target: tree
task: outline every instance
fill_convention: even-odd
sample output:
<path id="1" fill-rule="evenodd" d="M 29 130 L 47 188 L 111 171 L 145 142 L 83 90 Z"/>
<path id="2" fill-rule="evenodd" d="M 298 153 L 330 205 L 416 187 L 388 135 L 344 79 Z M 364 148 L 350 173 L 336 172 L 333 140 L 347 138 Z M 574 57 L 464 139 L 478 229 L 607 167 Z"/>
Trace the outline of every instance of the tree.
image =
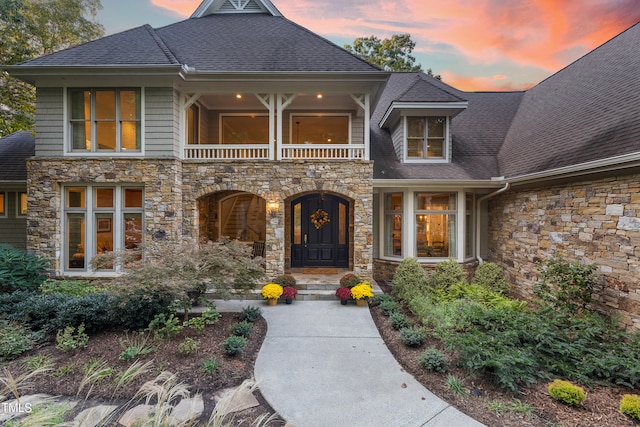
<path id="1" fill-rule="evenodd" d="M 410 54 L 417 44 L 411 38 L 410 34 L 395 34 L 389 39 L 385 39 L 381 40 L 375 36 L 357 38 L 352 45 L 347 45 L 343 46 L 349 51 L 359 56 L 363 59 L 387 71 L 408 72 L 418 72 L 423 71 L 421 64 L 415 64 L 415 57 Z M 441 80 L 440 76 L 434 76 L 432 69 L 426 69 L 425 74 Z"/>
<path id="2" fill-rule="evenodd" d="M 0 63 L 7 65 L 14 65 L 39 56 L 50 53 L 101 37 L 104 33 L 104 27 L 95 21 L 96 14 L 102 7 L 100 0 L 0 0 Z M 30 85 L 12 77 L 2 70 L 0 77 L 0 137 L 19 130 L 32 130 L 35 122 L 35 90 Z"/>

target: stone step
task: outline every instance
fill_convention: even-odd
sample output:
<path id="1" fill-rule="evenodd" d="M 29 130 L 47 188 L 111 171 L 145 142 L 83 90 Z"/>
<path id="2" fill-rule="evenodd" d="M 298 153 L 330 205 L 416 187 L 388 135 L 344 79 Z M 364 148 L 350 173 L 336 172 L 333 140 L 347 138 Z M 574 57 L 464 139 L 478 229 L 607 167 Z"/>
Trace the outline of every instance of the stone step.
<path id="1" fill-rule="evenodd" d="M 295 300 L 304 301 L 327 300 L 338 300 L 334 292 L 341 286 L 338 284 L 319 284 L 296 284 L 298 292 Z M 262 300 L 261 289 L 256 289 L 249 291 L 231 291 L 231 299 L 236 300 Z M 214 289 L 208 289 L 204 297 L 210 300 L 223 299 L 221 294 Z M 374 294 L 381 294 L 383 290 L 374 282 L 372 286 Z"/>

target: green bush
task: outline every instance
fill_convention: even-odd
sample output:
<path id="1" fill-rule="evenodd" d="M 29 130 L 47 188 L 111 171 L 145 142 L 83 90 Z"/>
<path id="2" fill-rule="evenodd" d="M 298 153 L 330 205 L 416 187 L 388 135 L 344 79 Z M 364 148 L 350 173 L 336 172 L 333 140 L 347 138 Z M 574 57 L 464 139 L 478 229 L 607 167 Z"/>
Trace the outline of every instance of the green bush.
<path id="1" fill-rule="evenodd" d="M 113 303 L 114 310 L 118 313 L 117 319 L 117 325 L 125 329 L 138 330 L 147 327 L 156 315 L 169 312 L 169 308 L 173 302 L 172 298 L 166 294 L 158 292 L 145 293 L 141 288 L 135 291 L 136 292 L 115 295 Z"/>
<path id="2" fill-rule="evenodd" d="M 578 406 L 585 400 L 586 396 L 584 389 L 567 381 L 557 379 L 548 384 L 548 391 L 553 398 L 563 403 L 573 406 Z"/>
<path id="3" fill-rule="evenodd" d="M 432 290 L 445 291 L 451 286 L 464 282 L 464 272 L 461 265 L 454 259 L 448 259 L 450 260 L 437 262 L 435 270 L 431 276 L 429 285 Z"/>
<path id="4" fill-rule="evenodd" d="M 47 278 L 46 273 L 48 265 L 43 259 L 35 255 L 31 255 L 26 251 L 17 249 L 7 244 L 0 244 L 0 293 L 11 292 L 18 290 L 35 291 Z"/>
<path id="5" fill-rule="evenodd" d="M 70 326 L 65 327 L 64 330 L 59 330 L 56 336 L 56 348 L 64 352 L 66 352 L 80 348 L 85 348 L 89 340 L 89 336 L 85 332 L 84 324 L 80 324 L 77 328 Z"/>
<path id="6" fill-rule="evenodd" d="M 158 313 L 149 324 L 147 329 L 153 333 L 157 339 L 172 338 L 176 336 L 184 327 L 180 325 L 180 321 L 172 312 L 168 317 L 163 313 Z"/>
<path id="7" fill-rule="evenodd" d="M 430 348 L 421 353 L 419 360 L 420 365 L 429 371 L 443 373 L 446 371 L 447 363 L 445 355 L 440 351 L 436 349 Z"/>
<path id="8" fill-rule="evenodd" d="M 425 338 L 425 334 L 420 328 L 412 327 L 408 327 L 400 329 L 400 337 L 402 342 L 406 345 L 410 347 L 418 347 L 423 344 Z"/>
<path id="9" fill-rule="evenodd" d="M 381 305 L 382 303 L 389 302 L 395 302 L 394 298 L 391 295 L 383 293 L 381 294 L 376 294 L 371 300 L 374 305 Z"/>
<path id="10" fill-rule="evenodd" d="M 57 280 L 49 279 L 40 285 L 39 291 L 44 294 L 57 293 L 63 294 L 69 296 L 79 297 L 98 292 L 102 292 L 100 288 L 93 286 L 90 282 L 79 280 L 75 281 L 65 280 Z"/>
<path id="11" fill-rule="evenodd" d="M 418 262 L 415 258 L 405 258 L 397 268 L 392 281 L 393 285 L 392 292 L 393 296 L 403 301 L 408 302 L 417 294 L 425 293 L 429 282 L 425 272 Z"/>
<path id="12" fill-rule="evenodd" d="M 258 320 L 261 316 L 262 315 L 262 311 L 260 307 L 250 306 L 243 308 L 240 315 L 241 320 L 247 321 L 250 322 L 254 322 Z"/>
<path id="13" fill-rule="evenodd" d="M 396 301 L 392 300 L 386 300 L 379 304 L 379 306 L 382 312 L 385 316 L 389 316 L 394 313 L 398 312 L 400 310 L 400 306 Z"/>
<path id="14" fill-rule="evenodd" d="M 84 296 L 72 297 L 63 297 L 56 311 L 55 317 L 50 322 L 50 326 L 55 330 L 60 330 L 70 326 L 77 327 L 82 323 L 86 331 L 91 333 L 99 331 L 112 326 L 115 318 L 119 318 L 119 313 L 114 313 L 112 299 L 104 292 L 99 293 L 91 293 Z"/>
<path id="15" fill-rule="evenodd" d="M 502 268 L 496 264 L 491 262 L 482 262 L 476 269 L 473 279 L 471 283 L 490 290 L 494 292 L 505 293 L 508 291 L 509 287 L 504 275 Z"/>
<path id="16" fill-rule="evenodd" d="M 361 279 L 356 275 L 352 273 L 348 273 L 344 275 L 340 278 L 339 284 L 340 282 L 340 287 L 344 287 L 351 288 L 361 283 Z"/>
<path id="17" fill-rule="evenodd" d="M 0 361 L 6 361 L 11 360 L 19 356 L 23 353 L 33 348 L 34 340 L 31 331 L 20 324 L 16 322 L 8 322 L 5 320 L 0 320 Z"/>
<path id="18" fill-rule="evenodd" d="M 57 293 L 44 295 L 32 293 L 27 297 L 11 307 L 7 315 L 8 319 L 24 323 L 29 326 L 31 330 L 36 331 L 43 330 L 54 333 L 56 329 L 52 327 L 51 323 L 57 315 L 58 309 L 68 297 Z"/>
<path id="19" fill-rule="evenodd" d="M 284 287 L 287 286 L 295 287 L 296 283 L 296 278 L 291 275 L 280 275 L 276 277 L 270 282 L 278 284 Z"/>
<path id="20" fill-rule="evenodd" d="M 598 279 L 593 275 L 597 268 L 596 264 L 584 265 L 578 263 L 565 261 L 561 256 L 549 259 L 543 263 L 538 265 L 540 272 L 540 280 L 534 288 L 534 293 L 543 302 L 550 305 L 558 310 L 568 310 L 574 313 L 581 309 L 589 309 L 594 291 L 598 283 Z"/>
<path id="21" fill-rule="evenodd" d="M 195 339 L 188 337 L 183 340 L 183 342 L 178 345 L 178 350 L 181 354 L 188 355 L 195 353 L 199 350 L 200 346 L 200 341 Z"/>
<path id="22" fill-rule="evenodd" d="M 210 359 L 207 359 L 202 362 L 202 368 L 205 374 L 212 375 L 219 369 L 219 365 L 218 361 L 214 358 Z"/>
<path id="23" fill-rule="evenodd" d="M 393 312 L 390 316 L 390 322 L 393 328 L 397 330 L 400 330 L 407 327 L 411 326 L 410 322 L 409 321 L 405 315 L 399 312 Z"/>
<path id="24" fill-rule="evenodd" d="M 239 336 L 247 338 L 251 335 L 252 331 L 252 323 L 245 321 L 234 323 L 231 327 L 230 333 L 235 336 Z"/>
<path id="25" fill-rule="evenodd" d="M 230 356 L 235 356 L 242 353 L 246 346 L 248 340 L 244 337 L 234 335 L 227 338 L 222 344 L 223 351 Z"/>
<path id="26" fill-rule="evenodd" d="M 640 420 L 640 395 L 632 394 L 626 394 L 622 397 L 619 408 L 620 412 L 636 420 Z"/>

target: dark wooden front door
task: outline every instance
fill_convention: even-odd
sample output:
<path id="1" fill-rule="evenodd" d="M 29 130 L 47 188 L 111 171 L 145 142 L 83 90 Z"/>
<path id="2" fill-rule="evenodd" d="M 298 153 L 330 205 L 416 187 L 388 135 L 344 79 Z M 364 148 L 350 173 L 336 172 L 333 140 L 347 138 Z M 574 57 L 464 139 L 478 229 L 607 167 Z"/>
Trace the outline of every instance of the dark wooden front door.
<path id="1" fill-rule="evenodd" d="M 320 194 L 313 194 L 298 198 L 291 203 L 291 225 L 292 247 L 291 255 L 292 267 L 348 267 L 348 231 L 349 205 L 348 201 L 334 195 Z"/>

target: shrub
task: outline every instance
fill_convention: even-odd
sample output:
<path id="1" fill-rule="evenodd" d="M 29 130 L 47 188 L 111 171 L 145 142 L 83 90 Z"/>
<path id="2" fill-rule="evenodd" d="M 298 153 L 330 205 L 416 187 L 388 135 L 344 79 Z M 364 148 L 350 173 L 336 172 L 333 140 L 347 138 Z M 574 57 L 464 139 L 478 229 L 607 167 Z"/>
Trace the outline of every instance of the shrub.
<path id="1" fill-rule="evenodd" d="M 160 292 L 152 292 L 146 293 L 142 288 L 129 292 L 115 294 L 113 303 L 113 307 L 117 314 L 116 323 L 124 329 L 138 330 L 147 327 L 156 315 L 169 312 L 169 308 L 174 301 L 170 295 Z"/>
<path id="2" fill-rule="evenodd" d="M 36 291 L 41 284 L 47 279 L 46 272 L 48 267 L 47 263 L 41 258 L 35 255 L 32 255 L 23 250 L 17 249 L 7 244 L 0 244 L 0 293 L 7 292 L 12 292 L 17 290 Z"/>
<path id="3" fill-rule="evenodd" d="M 272 282 L 280 285 L 284 287 L 294 287 L 296 284 L 296 278 L 291 275 L 279 275 L 272 280 Z"/>
<path id="4" fill-rule="evenodd" d="M 180 325 L 180 321 L 172 312 L 167 318 L 164 313 L 159 313 L 154 318 L 149 324 L 147 330 L 152 331 L 157 339 L 172 338 L 176 336 L 184 327 Z"/>
<path id="5" fill-rule="evenodd" d="M 465 281 L 464 278 L 464 273 L 461 265 L 454 259 L 448 259 L 450 260 L 438 262 L 434 271 L 430 278 L 430 288 L 437 291 L 445 291 L 450 287 Z"/>
<path id="6" fill-rule="evenodd" d="M 620 412 L 636 420 L 640 420 L 640 395 L 632 394 L 627 394 L 622 397 L 619 408 Z"/>
<path id="7" fill-rule="evenodd" d="M 30 331 L 20 324 L 15 322 L 8 322 L 4 320 L 0 320 L 0 361 L 5 361 L 14 359 L 24 352 L 33 348 L 34 342 L 31 331 Z"/>
<path id="8" fill-rule="evenodd" d="M 262 313 L 262 309 L 259 307 L 252 306 L 248 306 L 248 307 L 243 308 L 240 315 L 241 320 L 245 320 L 252 323 L 256 321 L 261 317 Z"/>
<path id="9" fill-rule="evenodd" d="M 149 335 L 143 332 L 139 332 L 131 335 L 127 333 L 124 338 L 119 340 L 120 345 L 123 350 L 119 356 L 119 360 L 129 361 L 146 355 L 155 351 L 156 349 L 151 346 Z"/>
<path id="10" fill-rule="evenodd" d="M 506 293 L 509 287 L 504 275 L 502 268 L 496 264 L 491 262 L 484 262 L 477 266 L 472 282 L 472 283 L 495 292 Z"/>
<path id="11" fill-rule="evenodd" d="M 244 337 L 234 335 L 227 338 L 222 344 L 223 351 L 230 356 L 234 356 L 242 353 L 246 346 L 248 340 Z"/>
<path id="12" fill-rule="evenodd" d="M 56 332 L 50 323 L 55 319 L 58 309 L 64 302 L 68 298 L 61 294 L 56 293 L 47 295 L 35 294 L 31 294 L 26 298 L 16 304 L 11 308 L 11 312 L 6 315 L 8 319 L 25 323 L 33 330 L 45 330 L 51 332 Z"/>
<path id="13" fill-rule="evenodd" d="M 57 280 L 49 279 L 40 285 L 39 291 L 44 294 L 56 293 L 65 294 L 63 295 L 78 297 L 102 291 L 101 289 L 92 285 L 90 282 L 81 280 L 74 281 L 66 280 Z"/>
<path id="14" fill-rule="evenodd" d="M 567 381 L 557 379 L 548 384 L 548 391 L 553 398 L 563 403 L 573 406 L 578 406 L 585 400 L 586 396 L 583 388 L 575 385 Z"/>
<path id="15" fill-rule="evenodd" d="M 215 358 L 211 358 L 213 359 L 207 359 L 202 362 L 202 368 L 205 374 L 212 375 L 219 369 L 219 364 Z"/>
<path id="16" fill-rule="evenodd" d="M 235 336 L 239 336 L 247 338 L 251 335 L 252 331 L 252 323 L 245 321 L 234 323 L 231 327 L 230 333 Z"/>
<path id="17" fill-rule="evenodd" d="M 356 275 L 352 273 L 347 273 L 341 277 L 340 282 L 339 282 L 341 287 L 344 287 L 351 288 L 357 285 L 361 282 L 360 278 Z"/>
<path id="18" fill-rule="evenodd" d="M 390 316 L 390 322 L 393 328 L 397 330 L 402 330 L 400 329 L 406 328 L 410 326 L 410 322 L 409 321 L 405 315 L 399 312 L 393 312 Z"/>
<path id="19" fill-rule="evenodd" d="M 183 340 L 183 342 L 178 345 L 178 350 L 181 354 L 188 355 L 195 353 L 199 350 L 200 346 L 200 341 L 195 339 L 188 337 Z"/>
<path id="20" fill-rule="evenodd" d="M 543 263 L 538 265 L 541 274 L 540 280 L 534 288 L 535 295 L 558 310 L 568 310 L 572 312 L 576 312 L 581 309 L 585 309 L 589 308 L 594 290 L 598 283 L 598 279 L 593 275 L 597 268 L 596 264 L 586 265 L 568 262 L 561 257 L 557 257 L 549 259 Z"/>
<path id="21" fill-rule="evenodd" d="M 422 352 L 419 358 L 419 364 L 429 371 L 443 373 L 446 371 L 447 363 L 445 355 L 440 351 L 436 349 L 431 348 L 426 350 Z"/>
<path id="22" fill-rule="evenodd" d="M 403 301 L 408 302 L 412 299 L 410 298 L 417 293 L 421 293 L 426 291 L 428 280 L 426 274 L 415 258 L 405 258 L 397 268 L 392 281 L 393 285 L 392 292 L 393 296 Z"/>
<path id="23" fill-rule="evenodd" d="M 113 302 L 109 296 L 103 292 L 98 293 L 91 293 L 84 296 L 74 297 L 63 297 L 57 309 L 55 316 L 51 321 L 51 327 L 55 330 L 60 330 L 70 326 L 77 327 L 82 323 L 87 332 L 95 332 L 110 326 L 114 323 L 111 317 L 117 318 L 120 313 L 114 313 L 113 308 Z"/>
<path id="24" fill-rule="evenodd" d="M 400 310 L 400 306 L 396 301 L 392 300 L 386 300 L 379 304 L 379 306 L 382 312 L 385 316 L 389 316 L 399 311 Z"/>
<path id="25" fill-rule="evenodd" d="M 89 336 L 85 332 L 84 324 L 80 324 L 77 328 L 70 326 L 65 327 L 64 330 L 59 330 L 56 336 L 56 348 L 64 352 L 66 352 L 80 348 L 85 348 L 89 340 Z"/>
<path id="26" fill-rule="evenodd" d="M 400 329 L 400 337 L 402 342 L 406 345 L 410 347 L 418 347 L 423 344 L 425 338 L 425 334 L 421 329 L 414 327 L 408 327 Z"/>
<path id="27" fill-rule="evenodd" d="M 384 294 L 378 294 L 373 297 L 372 301 L 374 305 L 377 304 L 381 304 L 385 302 L 390 301 L 395 302 L 394 298 L 391 295 L 382 293 Z"/>

